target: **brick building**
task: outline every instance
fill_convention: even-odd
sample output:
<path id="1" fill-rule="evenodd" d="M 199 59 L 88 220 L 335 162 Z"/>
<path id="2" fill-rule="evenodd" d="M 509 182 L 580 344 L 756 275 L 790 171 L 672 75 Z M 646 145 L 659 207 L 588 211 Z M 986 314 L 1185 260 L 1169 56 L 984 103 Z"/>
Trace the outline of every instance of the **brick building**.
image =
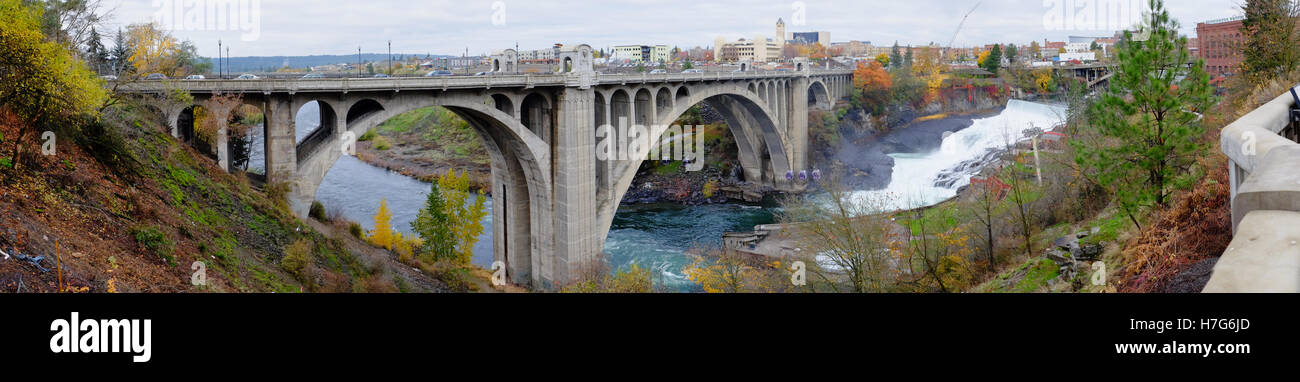
<path id="1" fill-rule="evenodd" d="M 1199 46 L 1197 50 L 1199 57 L 1205 60 L 1205 69 L 1212 76 L 1218 76 L 1235 73 L 1243 60 L 1236 48 L 1243 40 L 1241 29 L 1243 22 L 1243 16 L 1229 18 L 1209 21 L 1197 24 L 1197 41 Z"/>

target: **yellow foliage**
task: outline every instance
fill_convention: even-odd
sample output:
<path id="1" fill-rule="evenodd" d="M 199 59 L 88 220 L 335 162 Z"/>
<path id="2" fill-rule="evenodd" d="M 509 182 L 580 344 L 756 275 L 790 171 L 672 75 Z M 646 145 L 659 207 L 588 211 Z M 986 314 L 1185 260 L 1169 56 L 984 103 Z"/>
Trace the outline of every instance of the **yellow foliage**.
<path id="1" fill-rule="evenodd" d="M 485 206 L 486 197 L 481 191 L 474 202 L 470 204 L 469 179 L 467 172 L 458 173 L 454 171 L 450 171 L 438 179 L 439 187 L 443 194 L 444 203 L 447 208 L 452 222 L 451 226 L 453 234 L 457 240 L 455 252 L 457 260 L 463 264 L 469 263 L 472 258 L 474 245 L 483 231 L 482 220 L 487 214 Z"/>
<path id="2" fill-rule="evenodd" d="M 1053 83 L 1052 72 L 1050 69 L 1043 69 L 1039 70 L 1035 70 L 1033 73 L 1036 83 L 1040 91 L 1045 92 L 1050 91 Z"/>
<path id="3" fill-rule="evenodd" d="M 393 250 L 394 240 L 396 238 L 400 239 L 400 235 L 395 235 L 390 223 L 392 215 L 387 206 L 386 198 L 381 201 L 379 209 L 374 217 L 375 228 L 369 237 L 369 242 L 373 245 L 384 248 L 389 250 Z"/>
<path id="4" fill-rule="evenodd" d="M 176 38 L 163 31 L 156 23 L 130 25 L 127 31 L 132 48 L 131 53 L 128 59 L 140 75 L 145 75 L 158 72 L 171 77 L 179 75 L 180 61 L 180 45 Z"/>
<path id="5" fill-rule="evenodd" d="M 718 190 L 718 184 L 716 180 L 711 180 L 706 182 L 702 189 L 702 195 L 706 198 L 711 198 L 715 195 Z"/>
<path id="6" fill-rule="evenodd" d="M 41 20 L 45 17 L 40 7 L 28 5 L 18 0 L 0 0 L 0 39 L 0 105 L 8 108 L 27 123 L 42 123 L 60 115 L 72 115 L 84 113 L 95 113 L 107 97 L 107 92 L 102 83 L 86 66 L 83 62 L 74 58 L 71 53 L 61 45 L 46 40 L 41 30 Z M 17 142 L 22 142 L 22 135 L 18 136 Z"/>

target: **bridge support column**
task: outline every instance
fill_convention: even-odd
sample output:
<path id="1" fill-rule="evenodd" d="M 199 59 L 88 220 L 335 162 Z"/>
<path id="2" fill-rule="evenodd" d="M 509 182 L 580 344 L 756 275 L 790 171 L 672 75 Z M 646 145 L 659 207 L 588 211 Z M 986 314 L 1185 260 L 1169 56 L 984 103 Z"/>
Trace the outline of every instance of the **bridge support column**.
<path id="1" fill-rule="evenodd" d="M 163 111 L 164 116 L 170 129 L 170 133 L 173 138 L 180 138 L 179 121 L 180 116 L 185 110 L 186 106 L 180 106 L 171 109 Z"/>
<path id="2" fill-rule="evenodd" d="M 595 136 L 589 127 L 594 125 L 594 90 L 569 87 L 558 93 L 557 101 L 557 128 L 554 135 L 552 167 L 554 176 L 553 221 L 555 269 L 555 278 L 563 283 L 573 280 L 588 271 L 592 271 L 603 241 L 597 237 L 597 210 Z"/>
<path id="3" fill-rule="evenodd" d="M 215 147 L 217 155 L 218 164 L 221 169 L 227 172 L 231 172 L 229 153 L 229 113 L 226 113 L 225 117 L 217 117 L 217 130 L 213 144 Z"/>
<path id="4" fill-rule="evenodd" d="M 807 77 L 798 77 L 792 81 L 793 97 L 796 101 L 788 102 L 789 108 L 788 112 L 789 118 L 789 147 L 792 170 L 796 172 L 807 171 L 811 172 L 808 166 L 808 112 L 808 103 L 805 99 L 809 91 L 810 81 Z"/>
<path id="5" fill-rule="evenodd" d="M 292 96 L 284 94 L 265 95 L 265 102 L 261 108 L 265 117 L 265 139 L 266 177 L 268 186 L 294 181 L 297 170 L 296 139 L 295 125 L 296 111 L 292 109 Z M 294 213 L 299 216 L 307 216 L 311 201 L 291 200 L 291 207 Z"/>

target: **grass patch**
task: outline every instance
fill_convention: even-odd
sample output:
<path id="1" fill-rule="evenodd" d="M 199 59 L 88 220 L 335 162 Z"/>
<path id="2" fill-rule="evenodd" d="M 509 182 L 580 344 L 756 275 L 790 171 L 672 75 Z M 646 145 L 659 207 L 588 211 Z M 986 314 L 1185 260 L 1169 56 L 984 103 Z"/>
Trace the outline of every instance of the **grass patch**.
<path id="1" fill-rule="evenodd" d="M 138 226 L 131 229 L 130 233 L 142 247 L 158 256 L 167 262 L 169 266 L 175 267 L 177 265 L 173 253 L 175 249 L 175 243 L 157 227 L 153 226 Z"/>
<path id="2" fill-rule="evenodd" d="M 1059 277 L 1059 267 L 1050 259 L 1043 258 L 1036 261 L 1025 262 L 1025 265 L 1030 265 L 1026 271 L 1024 278 L 1013 287 L 1011 292 L 1022 293 L 1033 293 L 1041 290 L 1045 288 L 1048 281 Z"/>
<path id="3" fill-rule="evenodd" d="M 674 174 L 679 173 L 684 162 L 678 161 L 674 161 L 667 164 L 656 167 L 655 174 L 662 176 L 666 176 Z"/>

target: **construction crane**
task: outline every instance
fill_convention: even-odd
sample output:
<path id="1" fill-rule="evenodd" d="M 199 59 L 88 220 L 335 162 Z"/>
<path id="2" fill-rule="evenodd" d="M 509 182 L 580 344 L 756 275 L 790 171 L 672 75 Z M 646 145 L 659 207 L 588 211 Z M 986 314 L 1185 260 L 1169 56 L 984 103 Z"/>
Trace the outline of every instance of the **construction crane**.
<path id="1" fill-rule="evenodd" d="M 983 2 L 977 2 L 964 16 L 954 32 L 954 33 L 947 46 L 947 48 L 952 48 L 953 45 L 960 32 L 964 26 L 965 23 L 969 17 Z"/>

